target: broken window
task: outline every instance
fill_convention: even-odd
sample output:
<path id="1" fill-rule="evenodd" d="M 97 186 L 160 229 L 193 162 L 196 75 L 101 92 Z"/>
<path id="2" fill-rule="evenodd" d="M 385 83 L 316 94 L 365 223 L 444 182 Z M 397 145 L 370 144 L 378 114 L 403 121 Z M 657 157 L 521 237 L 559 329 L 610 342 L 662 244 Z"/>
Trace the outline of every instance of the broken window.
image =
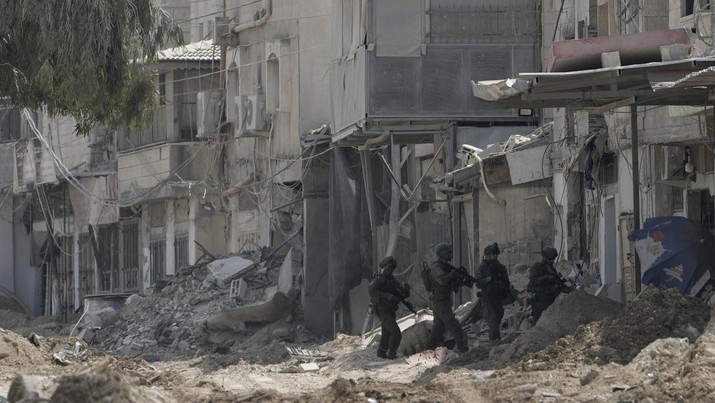
<path id="1" fill-rule="evenodd" d="M 97 237 L 97 249 L 99 254 L 97 257 L 98 268 L 97 272 L 99 276 L 99 292 L 114 292 L 119 284 L 118 259 L 118 253 L 119 249 L 118 240 L 118 232 L 115 224 L 98 226 Z"/>
<path id="2" fill-rule="evenodd" d="M 175 266 L 177 272 L 180 269 L 189 265 L 188 247 L 189 247 L 188 237 L 188 233 L 177 233 L 175 239 L 174 246 Z"/>
<path id="3" fill-rule="evenodd" d="M 80 282 L 80 298 L 84 298 L 84 297 L 95 293 L 94 258 L 93 248 L 91 244 L 91 239 L 89 234 L 84 234 L 80 236 L 79 242 L 80 252 L 79 256 L 80 262 L 79 266 Z"/>
<path id="4" fill-rule="evenodd" d="M 166 242 L 164 237 L 158 239 L 156 238 L 151 240 L 149 244 L 150 254 L 150 285 L 154 285 L 157 281 L 165 276 L 165 272 Z"/>
<path id="5" fill-rule="evenodd" d="M 139 239 L 139 220 L 123 221 L 121 225 L 122 235 L 122 246 L 121 255 L 122 259 L 120 271 L 119 287 L 126 292 L 138 291 L 140 287 L 139 283 L 140 275 L 139 258 L 140 254 Z"/>
<path id="6" fill-rule="evenodd" d="M 57 262 L 57 271 L 59 286 L 59 293 L 60 311 L 66 314 L 74 311 L 75 307 L 74 302 L 75 298 L 74 285 L 74 273 L 73 266 L 74 258 L 73 247 L 73 236 L 62 236 L 56 238 L 58 245 L 59 251 Z"/>

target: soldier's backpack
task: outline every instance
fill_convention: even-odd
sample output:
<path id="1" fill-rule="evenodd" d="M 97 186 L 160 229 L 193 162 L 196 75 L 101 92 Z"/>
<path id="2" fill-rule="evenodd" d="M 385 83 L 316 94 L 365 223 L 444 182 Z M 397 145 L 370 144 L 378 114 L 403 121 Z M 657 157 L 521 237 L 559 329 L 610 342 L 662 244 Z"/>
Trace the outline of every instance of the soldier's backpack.
<path id="1" fill-rule="evenodd" d="M 423 261 L 422 266 L 421 276 L 423 284 L 427 292 L 431 292 L 435 289 L 429 265 L 426 263 L 428 262 L 424 262 Z"/>

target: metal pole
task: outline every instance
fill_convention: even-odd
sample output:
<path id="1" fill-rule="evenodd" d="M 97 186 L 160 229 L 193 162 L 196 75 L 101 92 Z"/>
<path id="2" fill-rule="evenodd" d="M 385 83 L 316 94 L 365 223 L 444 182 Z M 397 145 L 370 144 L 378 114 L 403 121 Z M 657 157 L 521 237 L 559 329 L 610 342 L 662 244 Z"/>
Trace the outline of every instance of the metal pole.
<path id="1" fill-rule="evenodd" d="M 632 175 L 633 207 L 633 230 L 640 229 L 640 196 L 639 173 L 639 159 L 638 150 L 639 152 L 638 135 L 637 105 L 633 103 L 630 107 L 631 123 L 631 137 Z M 640 293 L 641 289 L 641 272 L 640 261 L 637 253 L 634 253 L 634 270 L 636 279 L 635 286 L 636 295 Z"/>

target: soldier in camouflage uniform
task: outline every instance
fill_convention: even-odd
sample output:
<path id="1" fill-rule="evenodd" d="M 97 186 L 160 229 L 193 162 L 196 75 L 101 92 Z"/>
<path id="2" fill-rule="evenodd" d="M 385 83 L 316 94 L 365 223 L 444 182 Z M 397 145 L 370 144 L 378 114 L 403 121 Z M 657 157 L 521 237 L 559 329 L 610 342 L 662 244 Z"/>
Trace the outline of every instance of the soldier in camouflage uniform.
<path id="1" fill-rule="evenodd" d="M 397 357 L 397 350 L 400 344 L 402 336 L 400 329 L 396 321 L 396 312 L 398 308 L 400 300 L 409 297 L 409 288 L 406 284 L 404 287 L 399 284 L 393 273 L 397 266 L 397 262 L 394 257 L 388 256 L 380 262 L 381 272 L 373 279 L 369 285 L 369 294 L 373 311 L 381 322 L 381 334 L 380 343 L 377 352 L 377 356 L 381 358 L 393 359 Z"/>
<path id="2" fill-rule="evenodd" d="M 452 246 L 448 244 L 439 244 L 436 248 L 437 259 L 431 267 L 430 274 L 432 281 L 432 292 L 430 298 L 434 317 L 433 326 L 428 344 L 428 349 L 432 349 L 438 346 L 444 339 L 444 334 L 445 328 L 448 329 L 455 339 L 457 350 L 462 353 L 466 353 L 469 349 L 466 336 L 460 324 L 457 320 L 452 309 L 452 292 L 460 286 L 457 282 L 457 273 L 455 268 L 449 263 L 452 259 Z"/>
<path id="3" fill-rule="evenodd" d="M 497 242 L 485 248 L 482 262 L 478 268 L 476 277 L 478 286 L 481 291 L 481 301 L 483 308 L 485 318 L 489 327 L 489 340 L 500 340 L 500 327 L 504 314 L 504 304 L 510 300 L 511 294 L 511 286 L 506 268 L 497 260 L 500 252 Z"/>
<path id="4" fill-rule="evenodd" d="M 527 289 L 531 294 L 529 300 L 532 310 L 532 319 L 533 323 L 537 322 L 542 314 L 555 300 L 562 291 L 566 292 L 570 291 L 562 286 L 563 283 L 558 272 L 553 265 L 558 253 L 554 247 L 545 247 L 542 251 L 542 261 L 534 264 L 529 271 L 529 283 Z"/>

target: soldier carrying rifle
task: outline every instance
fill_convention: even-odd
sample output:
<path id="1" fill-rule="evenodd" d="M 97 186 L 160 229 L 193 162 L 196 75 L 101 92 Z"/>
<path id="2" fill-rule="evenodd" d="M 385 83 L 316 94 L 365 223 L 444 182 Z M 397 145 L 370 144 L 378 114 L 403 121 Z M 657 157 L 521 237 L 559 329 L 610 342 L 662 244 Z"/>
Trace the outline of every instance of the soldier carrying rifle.
<path id="1" fill-rule="evenodd" d="M 411 312 L 416 313 L 414 307 L 406 299 L 410 294 L 410 288 L 408 284 L 401 286 L 398 282 L 393 273 L 397 266 L 397 262 L 395 258 L 391 256 L 387 256 L 379 264 L 381 271 L 371 282 L 368 289 L 373 313 L 377 316 L 381 323 L 381 334 L 380 343 L 377 352 L 377 356 L 381 358 L 394 359 L 397 357 L 397 353 L 402 337 L 400 329 L 396 321 L 396 312 L 401 301 Z"/>
<path id="2" fill-rule="evenodd" d="M 433 349 L 443 342 L 445 327 L 455 338 L 457 350 L 461 353 L 466 353 L 469 349 L 466 336 L 452 309 L 452 300 L 451 295 L 453 291 L 457 291 L 461 285 L 472 286 L 475 280 L 463 268 L 457 269 L 449 263 L 452 259 L 452 246 L 448 244 L 439 244 L 436 248 L 437 259 L 432 265 L 429 271 L 422 276 L 425 282 L 426 289 L 431 292 L 430 298 L 434 317 L 433 326 L 428 345 L 428 349 Z"/>
<path id="3" fill-rule="evenodd" d="M 497 243 L 493 243 L 485 248 L 482 262 L 478 268 L 476 282 L 481 291 L 481 301 L 484 312 L 489 328 L 489 340 L 500 340 L 500 325 L 504 315 L 504 304 L 512 302 L 512 289 L 505 266 L 498 261 L 498 257 L 500 250 Z"/>

